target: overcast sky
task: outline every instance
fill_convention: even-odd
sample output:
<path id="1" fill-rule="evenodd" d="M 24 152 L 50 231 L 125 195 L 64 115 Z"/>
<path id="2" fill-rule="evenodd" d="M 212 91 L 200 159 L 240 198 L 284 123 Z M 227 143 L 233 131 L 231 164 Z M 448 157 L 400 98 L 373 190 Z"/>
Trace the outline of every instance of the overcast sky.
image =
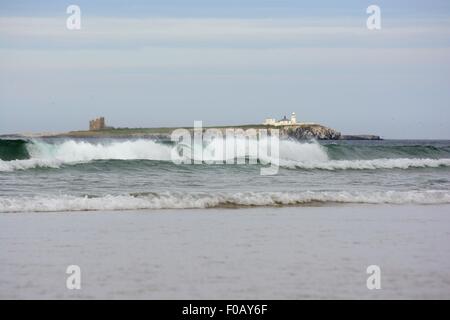
<path id="1" fill-rule="evenodd" d="M 193 126 L 193 120 L 203 120 L 205 125 L 260 123 L 267 117 L 281 117 L 295 111 L 298 121 L 321 123 L 348 134 L 375 133 L 386 138 L 450 138 L 450 1 L 323 1 L 261 0 L 59 1 L 0 1 L 0 133 L 85 130 L 89 119 L 103 115 L 109 125 L 120 127 Z M 81 7 L 81 30 L 67 30 L 66 25 L 66 7 L 75 3 Z M 375 3 L 381 7 L 381 30 L 368 30 L 366 7 Z"/>

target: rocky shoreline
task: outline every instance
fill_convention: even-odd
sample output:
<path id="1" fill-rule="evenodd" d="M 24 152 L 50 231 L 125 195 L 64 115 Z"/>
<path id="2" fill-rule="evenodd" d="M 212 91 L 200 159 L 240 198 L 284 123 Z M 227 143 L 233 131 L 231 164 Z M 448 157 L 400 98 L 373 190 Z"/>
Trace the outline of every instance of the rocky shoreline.
<path id="1" fill-rule="evenodd" d="M 306 125 L 301 125 L 294 127 L 286 128 L 282 129 L 282 133 L 286 136 L 294 138 L 298 140 L 318 139 L 319 140 L 382 140 L 380 136 L 367 134 L 363 135 L 343 135 L 339 132 L 335 130 L 321 125 L 315 124 L 310 124 Z"/>

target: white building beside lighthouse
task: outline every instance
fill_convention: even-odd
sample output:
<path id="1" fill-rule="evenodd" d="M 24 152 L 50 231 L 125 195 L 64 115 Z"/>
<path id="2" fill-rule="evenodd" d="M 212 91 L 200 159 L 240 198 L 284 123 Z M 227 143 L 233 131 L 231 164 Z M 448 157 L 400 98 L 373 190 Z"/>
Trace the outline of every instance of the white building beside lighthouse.
<path id="1" fill-rule="evenodd" d="M 272 118 L 267 118 L 263 123 L 263 125 L 278 126 L 295 125 L 297 124 L 296 115 L 294 111 L 291 115 L 290 119 L 288 119 L 285 115 L 282 119 L 278 120 L 278 121 Z"/>

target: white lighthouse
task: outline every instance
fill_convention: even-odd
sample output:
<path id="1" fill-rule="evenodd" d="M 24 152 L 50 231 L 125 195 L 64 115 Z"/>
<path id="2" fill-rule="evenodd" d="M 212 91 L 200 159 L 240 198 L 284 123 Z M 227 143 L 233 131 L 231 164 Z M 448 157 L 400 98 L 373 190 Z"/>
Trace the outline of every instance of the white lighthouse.
<path id="1" fill-rule="evenodd" d="M 296 120 L 296 113 L 294 112 L 292 112 L 291 117 L 291 124 L 293 125 L 297 123 Z"/>

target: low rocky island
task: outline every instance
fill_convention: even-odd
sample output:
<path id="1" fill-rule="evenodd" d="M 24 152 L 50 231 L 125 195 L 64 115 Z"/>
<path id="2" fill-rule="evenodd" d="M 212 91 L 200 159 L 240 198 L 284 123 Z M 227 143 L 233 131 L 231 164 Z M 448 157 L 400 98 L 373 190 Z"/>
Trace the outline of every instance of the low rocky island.
<path id="1" fill-rule="evenodd" d="M 267 119 L 261 124 L 238 125 L 230 126 L 216 126 L 204 127 L 204 129 L 216 129 L 223 130 L 225 135 L 225 129 L 240 129 L 244 130 L 253 129 L 278 129 L 281 137 L 286 138 L 292 138 L 298 140 L 308 140 L 312 139 L 323 140 L 382 140 L 380 136 L 367 134 L 359 135 L 344 135 L 334 129 L 315 123 L 300 123 L 296 121 L 295 113 L 293 113 L 290 119 L 284 118 L 278 121 L 271 119 Z M 84 138 L 99 137 L 122 138 L 144 138 L 169 139 L 172 132 L 178 128 L 169 127 L 149 128 L 117 128 L 106 126 L 105 119 L 103 117 L 89 121 L 89 130 L 76 131 L 72 131 L 65 133 L 46 135 L 41 136 L 53 137 Z M 193 127 L 184 127 L 182 129 L 193 130 Z"/>
<path id="2" fill-rule="evenodd" d="M 281 137 L 288 138 L 292 138 L 298 140 L 308 140 L 312 139 L 323 140 L 381 140 L 380 136 L 372 135 L 343 135 L 339 132 L 335 130 L 319 124 L 301 124 L 294 126 L 278 127 Z M 112 128 L 97 130 L 75 131 L 59 134 L 56 136 L 73 138 L 78 137 L 100 137 L 123 138 L 133 137 L 136 138 L 147 138 L 170 139 L 172 131 L 179 128 L 162 127 L 160 128 Z M 225 131 L 225 129 L 241 129 L 245 130 L 250 129 L 273 129 L 273 127 L 264 125 L 240 125 L 236 126 L 220 126 L 206 127 L 203 129 L 208 129 L 213 128 Z M 184 129 L 192 130 L 192 127 L 185 127 Z"/>

